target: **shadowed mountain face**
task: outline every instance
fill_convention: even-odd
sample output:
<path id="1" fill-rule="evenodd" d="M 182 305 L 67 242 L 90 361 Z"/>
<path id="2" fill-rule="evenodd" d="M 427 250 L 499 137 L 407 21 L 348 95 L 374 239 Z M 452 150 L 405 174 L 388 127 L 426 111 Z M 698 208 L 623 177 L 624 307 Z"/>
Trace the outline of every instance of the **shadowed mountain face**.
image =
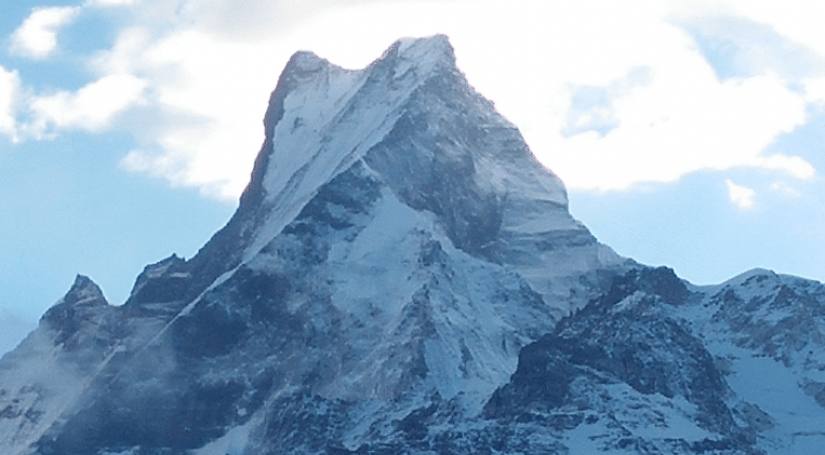
<path id="1" fill-rule="evenodd" d="M 516 128 L 467 84 L 445 36 L 397 41 L 378 60 L 362 70 L 344 70 L 306 51 L 293 55 L 279 80 L 264 120 L 265 138 L 248 186 L 232 219 L 189 261 L 173 256 L 143 269 L 126 304 L 111 307 L 91 279 L 79 277 L 67 295 L 43 316 L 38 328 L 0 362 L 0 448 L 6 453 L 68 454 L 493 453 L 755 453 L 825 443 L 816 427 L 825 428 L 822 334 L 825 292 L 820 284 L 757 271 L 716 288 L 694 288 L 665 269 L 649 269 L 615 255 L 569 215 L 564 184 L 536 161 Z M 797 402 L 766 401 L 749 389 L 747 375 L 766 362 L 776 362 L 778 393 L 795 394 Z"/>

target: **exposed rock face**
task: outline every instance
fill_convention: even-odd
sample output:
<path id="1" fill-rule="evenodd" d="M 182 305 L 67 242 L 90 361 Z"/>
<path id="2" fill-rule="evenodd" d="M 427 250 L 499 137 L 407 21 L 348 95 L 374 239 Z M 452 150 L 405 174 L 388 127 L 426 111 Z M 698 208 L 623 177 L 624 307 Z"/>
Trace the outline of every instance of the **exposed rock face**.
<path id="1" fill-rule="evenodd" d="M 498 418 L 506 417 L 519 421 L 547 421 L 600 434 L 601 448 L 605 450 L 628 449 L 666 453 L 673 451 L 711 449 L 733 453 L 748 453 L 754 450 L 755 435 L 737 425 L 727 402 L 730 390 L 712 355 L 681 319 L 673 316 L 672 305 L 687 305 L 689 291 L 685 285 L 668 269 L 633 271 L 616 281 L 613 288 L 601 299 L 560 322 L 554 331 L 522 350 L 518 367 L 509 384 L 497 391 L 487 406 L 486 415 Z M 690 422 L 688 429 L 681 426 L 680 419 Z M 640 431 L 652 432 L 646 436 L 638 435 Z"/>
<path id="2" fill-rule="evenodd" d="M 816 408 L 806 418 L 810 429 L 824 420 L 825 380 L 821 376 L 822 285 L 773 275 L 761 280 L 740 278 L 717 288 L 694 288 L 666 269 L 649 269 L 617 256 L 569 215 L 563 183 L 536 161 L 517 130 L 465 82 L 445 36 L 399 41 L 363 71 L 344 70 L 310 53 L 299 52 L 290 59 L 272 95 L 265 119 L 265 140 L 235 216 L 189 261 L 173 256 L 145 268 L 125 305 L 110 307 L 95 284 L 82 276 L 19 348 L 0 360 L 0 449 L 10 453 L 66 454 L 467 453 L 755 453 L 781 447 L 802 448 L 782 420 L 790 408 L 773 408 L 749 396 L 735 365 L 768 355 L 785 367 L 782 385 Z M 789 315 L 773 322 L 777 310 Z M 823 442 L 816 433 L 805 441 Z"/>

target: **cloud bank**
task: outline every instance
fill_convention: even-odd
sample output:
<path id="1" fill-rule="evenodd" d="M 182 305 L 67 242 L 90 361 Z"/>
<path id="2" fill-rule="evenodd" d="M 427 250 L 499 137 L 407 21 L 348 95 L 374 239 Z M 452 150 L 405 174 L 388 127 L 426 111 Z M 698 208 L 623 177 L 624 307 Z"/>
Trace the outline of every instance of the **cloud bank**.
<path id="1" fill-rule="evenodd" d="M 641 184 L 674 182 L 695 171 L 755 168 L 796 180 L 812 179 L 817 171 L 805 158 L 769 149 L 778 138 L 809 122 L 808 106 L 825 101 L 825 56 L 825 32 L 815 19 L 818 6 L 802 1 L 795 7 L 760 1 L 714 3 L 692 2 L 550 2 L 530 0 L 519 2 L 452 0 L 442 2 L 414 0 L 334 2 L 330 1 L 246 1 L 241 9 L 232 1 L 94 0 L 84 8 L 116 4 L 131 15 L 113 43 L 86 59 L 98 77 L 80 90 L 37 95 L 27 102 L 30 119 L 24 130 L 35 136 L 73 130 L 100 131 L 116 126 L 131 132 L 137 145 L 122 160 L 125 168 L 166 179 L 173 185 L 196 187 L 213 196 L 233 200 L 242 190 L 263 137 L 260 124 L 269 94 L 291 52 L 306 48 L 346 67 L 362 67 L 398 37 L 447 33 L 455 46 L 459 65 L 474 86 L 496 103 L 500 111 L 518 125 L 538 158 L 576 190 L 623 191 Z M 19 92 L 20 81 L 0 71 L 0 132 L 10 135 L 21 128 L 3 94 Z M 69 19 L 40 21 L 28 47 L 46 55 L 55 49 L 54 32 Z M 763 58 L 746 44 L 756 35 L 778 50 Z M 778 55 L 799 55 L 792 71 L 776 71 Z M 713 54 L 712 49 L 732 49 L 728 54 Z M 719 27 L 731 20 L 738 27 Z M 19 31 L 41 10 L 35 10 Z M 736 67 L 722 72 L 725 63 Z"/>

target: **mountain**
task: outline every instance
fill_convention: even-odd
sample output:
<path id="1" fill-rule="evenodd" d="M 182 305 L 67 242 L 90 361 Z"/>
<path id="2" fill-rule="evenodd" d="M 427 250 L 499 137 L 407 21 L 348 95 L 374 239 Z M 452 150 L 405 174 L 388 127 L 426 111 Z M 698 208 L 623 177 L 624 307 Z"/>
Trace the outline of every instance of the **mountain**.
<path id="1" fill-rule="evenodd" d="M 173 256 L 144 268 L 124 305 L 111 306 L 91 279 L 81 276 L 18 348 L 0 359 L 0 447 L 3 453 L 70 454 L 493 453 L 799 453 L 825 444 L 825 367 L 822 362 L 824 287 L 817 283 L 757 270 L 716 287 L 694 287 L 665 268 L 649 268 L 617 255 L 570 215 L 564 184 L 536 160 L 518 131 L 467 83 L 445 36 L 396 41 L 380 58 L 362 70 L 344 70 L 309 52 L 297 52 L 288 62 L 271 97 L 264 120 L 265 139 L 235 215 L 192 259 Z"/>
<path id="2" fill-rule="evenodd" d="M 607 293 L 557 324 L 553 331 L 521 350 L 518 368 L 507 385 L 497 390 L 485 409 L 486 416 L 507 422 L 533 437 L 544 432 L 549 440 L 560 437 L 547 428 L 559 429 L 578 453 L 763 453 L 802 454 L 819 452 L 825 443 L 825 396 L 823 382 L 825 367 L 825 286 L 819 283 L 756 269 L 716 287 L 694 287 L 676 277 L 669 268 L 632 270 L 615 281 Z"/>

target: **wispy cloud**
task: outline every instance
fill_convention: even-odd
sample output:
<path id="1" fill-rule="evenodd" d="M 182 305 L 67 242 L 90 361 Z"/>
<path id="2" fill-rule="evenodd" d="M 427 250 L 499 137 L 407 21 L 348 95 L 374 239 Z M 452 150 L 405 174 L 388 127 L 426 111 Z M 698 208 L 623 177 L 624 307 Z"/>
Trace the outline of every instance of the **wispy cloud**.
<path id="1" fill-rule="evenodd" d="M 730 179 L 726 179 L 725 183 L 727 187 L 729 199 L 734 206 L 741 210 L 749 210 L 754 208 L 756 194 L 755 190 L 749 187 L 742 185 L 736 183 Z"/>
<path id="2" fill-rule="evenodd" d="M 16 119 L 15 120 L 20 88 L 20 81 L 17 72 L 7 70 L 0 65 L 0 133 L 7 135 L 12 141 L 16 141 L 18 137 Z"/>
<path id="3" fill-rule="evenodd" d="M 776 181 L 770 184 L 770 190 L 777 193 L 778 193 L 789 198 L 793 198 L 793 199 L 801 197 L 802 193 L 796 188 L 782 181 Z"/>

